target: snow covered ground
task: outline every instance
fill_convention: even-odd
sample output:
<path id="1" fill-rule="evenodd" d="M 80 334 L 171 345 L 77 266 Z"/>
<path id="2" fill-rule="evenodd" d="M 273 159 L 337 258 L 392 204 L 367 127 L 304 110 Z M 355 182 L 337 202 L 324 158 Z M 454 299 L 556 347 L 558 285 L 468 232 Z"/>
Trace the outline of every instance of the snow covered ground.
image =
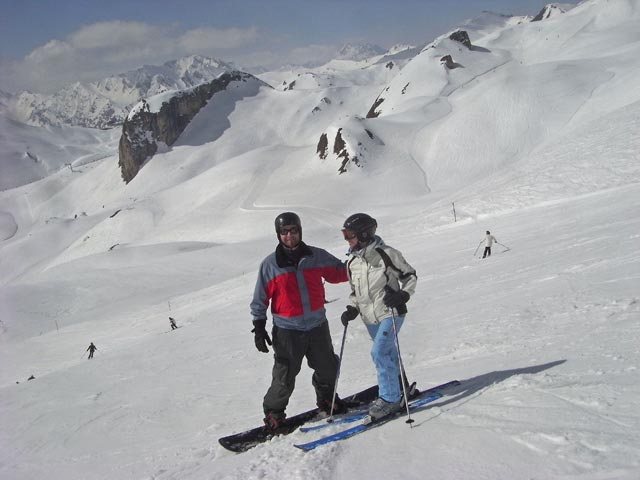
<path id="1" fill-rule="evenodd" d="M 218 118 L 213 101 L 184 133 L 190 138 L 155 156 L 128 186 L 121 181 L 112 139 L 86 140 L 84 147 L 99 153 L 111 144 L 109 157 L 49 171 L 34 183 L 22 184 L 22 169 L 13 165 L 15 187 L 0 192 L 0 478 L 15 479 L 425 479 L 640 479 L 640 321 L 640 64 L 639 1 L 591 1 L 541 23 L 484 28 L 475 53 L 509 59 L 486 72 L 470 52 L 463 76 L 449 71 L 442 91 L 402 106 L 390 81 L 388 105 L 397 100 L 399 111 L 361 122 L 385 144 L 369 152 L 364 165 L 337 176 L 338 159 L 319 160 L 314 151 L 320 133 L 366 112 L 389 80 L 387 72 L 372 73 L 369 86 L 360 84 L 367 74 L 342 72 L 340 86 L 325 84 L 290 91 L 264 89 L 238 103 L 229 117 Z M 270 382 L 271 356 L 255 351 L 248 308 L 259 262 L 275 247 L 274 216 L 288 209 L 301 214 L 305 241 L 342 256 L 347 248 L 339 230 L 347 215 L 362 210 L 378 218 L 378 233 L 416 268 L 420 281 L 399 340 L 408 375 L 424 388 L 458 378 L 463 384 L 427 409 L 415 413 L 412 428 L 400 419 L 348 440 L 304 453 L 291 446 L 317 434 L 297 432 L 237 455 L 220 448 L 217 438 L 260 424 L 262 397 Z M 370 341 L 362 325 L 354 321 L 348 328 L 339 391 L 344 396 L 376 382 L 369 355 Z M 343 328 L 339 320 L 348 293 L 345 285 L 327 285 L 327 313 L 337 349 Z M 313 407 L 310 371 L 304 366 L 288 410 L 290 414 Z M 487 228 L 499 239 L 492 256 L 482 261 L 474 252 Z M 421 82 L 412 60 L 403 70 L 406 77 Z M 311 110 L 324 97 L 334 100 L 317 115 Z M 28 129 L 24 142 L 43 138 L 37 129 Z M 93 360 L 86 360 L 89 342 L 99 347 Z M 180 328 L 171 332 L 168 317 L 175 317 Z M 555 42 L 542 56 L 544 41 Z"/>

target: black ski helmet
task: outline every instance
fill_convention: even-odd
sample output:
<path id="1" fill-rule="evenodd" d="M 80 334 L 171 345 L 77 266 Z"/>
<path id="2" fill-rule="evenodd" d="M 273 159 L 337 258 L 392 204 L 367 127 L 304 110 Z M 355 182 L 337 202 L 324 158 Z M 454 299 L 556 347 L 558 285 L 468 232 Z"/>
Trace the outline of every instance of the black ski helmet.
<path id="1" fill-rule="evenodd" d="M 348 217 L 344 222 L 342 231 L 349 230 L 353 231 L 357 236 L 359 242 L 367 244 L 372 241 L 376 231 L 377 223 L 375 219 L 364 213 L 357 213 Z"/>
<path id="2" fill-rule="evenodd" d="M 284 212 L 277 216 L 274 222 L 275 226 L 275 230 L 278 238 L 279 239 L 280 232 L 282 227 L 287 226 L 294 225 L 298 227 L 300 231 L 300 235 L 302 234 L 302 230 L 301 223 L 300 219 L 298 215 L 292 212 Z"/>

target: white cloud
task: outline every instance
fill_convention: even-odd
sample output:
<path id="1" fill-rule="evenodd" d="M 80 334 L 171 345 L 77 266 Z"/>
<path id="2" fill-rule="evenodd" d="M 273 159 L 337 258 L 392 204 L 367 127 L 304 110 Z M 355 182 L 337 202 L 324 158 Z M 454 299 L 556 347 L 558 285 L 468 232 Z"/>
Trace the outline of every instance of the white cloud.
<path id="1" fill-rule="evenodd" d="M 301 47 L 291 49 L 281 46 L 277 49 L 267 50 L 257 50 L 237 55 L 233 60 L 238 64 L 248 67 L 252 67 L 277 68 L 284 65 L 319 65 L 328 61 L 336 56 L 337 48 L 335 45 L 309 45 L 311 46 Z"/>
<path id="2" fill-rule="evenodd" d="M 246 29 L 233 28 L 225 29 L 203 28 L 194 29 L 184 33 L 180 38 L 179 41 L 183 49 L 189 51 L 197 51 L 201 49 L 208 49 L 215 48 L 226 49 L 243 47 L 256 41 L 259 35 L 256 28 L 252 28 Z"/>
<path id="3" fill-rule="evenodd" d="M 73 47 L 69 43 L 56 40 L 51 40 L 41 47 L 40 47 L 29 53 L 25 59 L 25 63 L 33 63 L 35 64 L 46 61 L 49 59 L 54 59 L 69 54 L 73 51 Z"/>
<path id="4" fill-rule="evenodd" d="M 30 52 L 22 61 L 4 65 L 0 76 L 1 88 L 12 91 L 26 89 L 46 93 L 59 89 L 66 84 L 76 81 L 91 81 L 149 64 L 160 63 L 187 55 L 196 54 L 208 55 L 226 60 L 234 60 L 223 56 L 231 50 L 254 45 L 261 36 L 255 27 L 218 29 L 212 28 L 201 28 L 185 31 L 179 29 L 177 25 L 153 25 L 131 21 L 108 21 L 84 26 L 61 40 L 52 40 Z"/>
<path id="5" fill-rule="evenodd" d="M 336 56 L 336 47 L 332 45 L 315 45 L 307 45 L 309 46 L 295 48 L 290 51 L 288 55 L 290 63 L 303 64 L 316 61 L 320 59 L 324 59 L 328 60 Z"/>
<path id="6" fill-rule="evenodd" d="M 71 34 L 68 39 L 71 44 L 76 48 L 80 50 L 86 50 L 108 48 L 108 47 L 121 48 L 125 45 L 132 47 L 143 45 L 160 40 L 167 34 L 172 35 L 171 31 L 167 31 L 165 27 L 155 26 L 133 21 L 111 21 L 107 22 L 100 22 L 82 27 L 77 31 Z"/>
<path id="7" fill-rule="evenodd" d="M 254 27 L 242 28 L 219 28 L 205 27 L 182 31 L 177 24 L 155 25 L 131 21 L 107 21 L 84 26 L 61 40 L 55 39 L 35 49 L 20 61 L 0 64 L 0 89 L 8 91 L 27 90 L 44 93 L 52 93 L 66 85 L 77 81 L 89 82 L 140 67 L 146 64 L 158 64 L 187 55 L 198 54 L 222 59 L 247 67 L 277 68 L 283 65 L 320 64 L 334 57 L 337 46 L 317 44 L 291 49 L 287 38 L 277 35 L 268 37 Z"/>

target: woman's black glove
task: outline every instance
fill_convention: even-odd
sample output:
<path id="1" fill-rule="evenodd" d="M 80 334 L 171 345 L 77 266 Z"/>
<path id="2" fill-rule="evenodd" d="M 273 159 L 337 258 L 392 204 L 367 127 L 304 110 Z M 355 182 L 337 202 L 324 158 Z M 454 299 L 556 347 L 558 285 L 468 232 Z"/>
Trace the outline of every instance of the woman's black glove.
<path id="1" fill-rule="evenodd" d="M 407 303 L 409 301 L 410 295 L 406 292 L 402 290 L 394 291 L 390 287 L 386 287 L 386 292 L 383 298 L 383 302 L 387 307 L 392 308 L 396 308 Z"/>
<path id="2" fill-rule="evenodd" d="M 353 306 L 352 305 L 348 305 L 345 310 L 342 314 L 341 316 L 341 320 L 342 324 L 346 327 L 348 323 L 349 322 L 355 319 L 359 314 L 359 310 Z"/>
<path id="3" fill-rule="evenodd" d="M 254 335 L 254 340 L 257 350 L 261 352 L 268 353 L 269 351 L 267 344 L 271 346 L 272 342 L 266 330 L 266 320 L 263 319 L 259 320 L 254 320 L 253 323 L 254 327 L 251 331 Z"/>

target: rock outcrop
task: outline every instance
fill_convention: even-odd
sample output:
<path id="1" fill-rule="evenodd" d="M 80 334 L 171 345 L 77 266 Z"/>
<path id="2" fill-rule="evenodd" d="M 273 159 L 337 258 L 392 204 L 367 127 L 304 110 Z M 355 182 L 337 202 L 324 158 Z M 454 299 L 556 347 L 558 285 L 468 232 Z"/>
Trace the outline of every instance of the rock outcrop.
<path id="1" fill-rule="evenodd" d="M 162 104 L 158 111 L 152 111 L 150 104 L 151 99 L 140 102 L 125 119 L 119 144 L 119 164 L 123 179 L 127 184 L 136 176 L 143 164 L 157 152 L 159 143 L 170 146 L 178 139 L 180 135 L 195 116 L 217 92 L 225 90 L 231 82 L 244 81 L 251 79 L 263 83 L 251 75 L 243 72 L 233 71 L 221 75 L 213 81 L 179 93 L 172 97 Z"/>
<path id="2" fill-rule="evenodd" d="M 550 18 L 557 15 L 565 13 L 565 11 L 560 6 L 553 4 L 549 4 L 542 8 L 542 10 L 531 20 L 532 22 L 541 21 Z"/>
<path id="3" fill-rule="evenodd" d="M 461 67 L 462 66 L 458 63 L 453 61 L 453 59 L 451 55 L 446 55 L 442 57 L 441 57 L 440 61 L 442 65 L 443 65 L 448 69 L 453 69 Z"/>
<path id="4" fill-rule="evenodd" d="M 384 143 L 372 133 L 370 129 L 365 128 L 363 121 L 359 118 L 352 118 L 346 122 L 343 126 L 332 126 L 322 133 L 319 139 L 316 152 L 321 160 L 325 160 L 330 159 L 337 160 L 338 166 L 337 170 L 339 174 L 345 173 L 351 168 L 355 167 L 360 168 L 364 167 L 368 157 L 374 152 L 384 147 Z"/>
<path id="5" fill-rule="evenodd" d="M 471 49 L 472 45 L 469 37 L 467 32 L 463 30 L 459 30 L 457 31 L 452 33 L 449 37 L 449 39 L 456 41 L 463 44 L 465 46 L 469 49 Z"/>

